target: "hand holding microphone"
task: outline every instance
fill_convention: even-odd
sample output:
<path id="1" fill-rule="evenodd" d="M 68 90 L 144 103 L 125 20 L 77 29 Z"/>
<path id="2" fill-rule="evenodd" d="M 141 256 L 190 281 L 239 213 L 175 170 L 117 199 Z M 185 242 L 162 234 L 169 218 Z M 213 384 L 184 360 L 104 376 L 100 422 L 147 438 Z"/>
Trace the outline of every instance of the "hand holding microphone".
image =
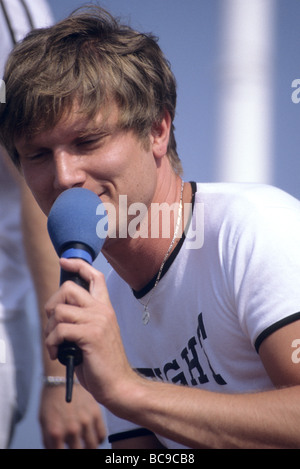
<path id="1" fill-rule="evenodd" d="M 57 199 L 53 205 L 48 218 L 48 231 L 52 242 L 59 257 L 68 258 L 76 258 L 83 259 L 91 265 L 101 250 L 106 238 L 100 238 L 97 234 L 96 229 L 99 218 L 97 207 L 102 203 L 98 196 L 93 192 L 83 188 L 72 188 L 62 193 Z M 78 365 L 82 362 L 82 353 L 76 344 L 65 341 L 60 346 L 58 352 L 58 358 L 60 362 L 66 366 L 66 401 L 71 403 L 72 395 L 74 367 Z M 70 280 L 88 290 L 89 286 L 87 282 L 80 277 L 77 273 L 61 270 L 60 285 L 66 281 Z M 102 216 L 107 216 L 104 209 Z"/>

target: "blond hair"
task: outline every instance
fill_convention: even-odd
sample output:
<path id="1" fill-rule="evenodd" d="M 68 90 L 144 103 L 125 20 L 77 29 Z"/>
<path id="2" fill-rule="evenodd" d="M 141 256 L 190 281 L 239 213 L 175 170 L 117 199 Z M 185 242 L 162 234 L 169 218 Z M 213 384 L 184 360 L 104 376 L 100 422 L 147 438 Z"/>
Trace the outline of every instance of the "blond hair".
<path id="1" fill-rule="evenodd" d="M 118 105 L 120 128 L 134 130 L 142 139 L 148 134 L 153 124 L 160 122 L 166 110 L 170 114 L 172 122 L 168 151 L 168 156 L 175 171 L 181 174 L 181 164 L 177 154 L 173 120 L 175 116 L 176 100 L 176 82 L 168 63 L 157 43 L 157 39 L 151 34 L 143 34 L 121 24 L 106 11 L 98 7 L 75 11 L 66 19 L 49 28 L 34 30 L 12 51 L 7 63 L 4 79 L 6 86 L 6 103 L 0 105 L 0 140 L 7 149 L 14 162 L 18 165 L 19 159 L 14 143 L 19 137 L 34 135 L 43 130 L 53 128 L 66 112 L 72 111 L 76 101 L 80 112 L 93 119 L 101 108 L 107 108 L 111 99 Z"/>

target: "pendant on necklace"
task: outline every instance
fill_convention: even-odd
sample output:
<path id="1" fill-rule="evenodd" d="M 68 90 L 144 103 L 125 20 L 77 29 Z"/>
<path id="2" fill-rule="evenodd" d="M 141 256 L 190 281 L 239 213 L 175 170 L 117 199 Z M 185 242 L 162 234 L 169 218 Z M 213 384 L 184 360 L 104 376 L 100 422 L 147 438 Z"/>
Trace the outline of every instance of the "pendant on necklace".
<path id="1" fill-rule="evenodd" d="M 144 308 L 143 316 L 142 320 L 144 325 L 147 325 L 149 321 L 150 317 L 150 312 L 149 314 L 148 308 L 146 305 Z"/>

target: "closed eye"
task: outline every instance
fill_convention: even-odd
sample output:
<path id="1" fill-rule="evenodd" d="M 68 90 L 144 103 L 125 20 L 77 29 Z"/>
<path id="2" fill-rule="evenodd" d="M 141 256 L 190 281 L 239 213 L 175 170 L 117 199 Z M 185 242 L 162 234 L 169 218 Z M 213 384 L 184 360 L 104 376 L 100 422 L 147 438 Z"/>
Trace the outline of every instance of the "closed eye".
<path id="1" fill-rule="evenodd" d="M 44 150 L 34 154 L 30 154 L 25 156 L 25 159 L 30 161 L 35 162 L 41 161 L 48 157 L 52 153 L 48 150 Z"/>
<path id="2" fill-rule="evenodd" d="M 98 138 L 94 138 L 96 139 L 89 139 L 80 141 L 76 144 L 79 146 L 86 146 L 91 145 L 97 143 L 100 139 Z"/>

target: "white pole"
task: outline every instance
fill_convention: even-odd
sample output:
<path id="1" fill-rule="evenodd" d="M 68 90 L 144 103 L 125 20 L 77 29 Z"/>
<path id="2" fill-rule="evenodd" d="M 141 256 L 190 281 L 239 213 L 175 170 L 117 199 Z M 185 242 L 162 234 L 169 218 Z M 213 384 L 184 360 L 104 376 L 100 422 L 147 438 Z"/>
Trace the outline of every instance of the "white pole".
<path id="1" fill-rule="evenodd" d="M 272 128 L 273 68 L 273 37 L 275 0 L 222 0 L 222 23 L 220 68 L 218 78 L 220 97 L 218 107 L 217 158 L 217 180 L 230 181 L 272 183 Z"/>

